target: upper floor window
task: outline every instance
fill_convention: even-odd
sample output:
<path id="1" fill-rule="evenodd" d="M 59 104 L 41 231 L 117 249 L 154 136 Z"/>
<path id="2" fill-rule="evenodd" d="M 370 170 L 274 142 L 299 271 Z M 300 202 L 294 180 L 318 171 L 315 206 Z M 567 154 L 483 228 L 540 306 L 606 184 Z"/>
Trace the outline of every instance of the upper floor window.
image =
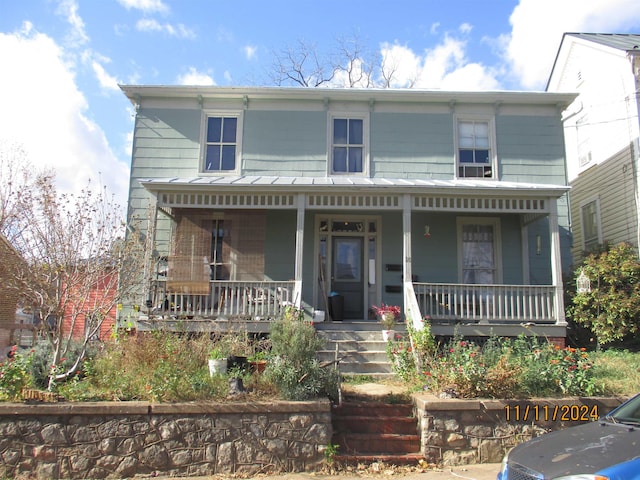
<path id="1" fill-rule="evenodd" d="M 469 120 L 466 119 L 457 121 L 457 174 L 458 178 L 494 178 L 493 152 L 491 147 L 492 143 L 492 123 L 488 120 Z"/>
<path id="2" fill-rule="evenodd" d="M 586 113 L 576 121 L 577 146 L 578 160 L 579 167 L 586 167 L 592 160 L 592 155 L 590 141 L 589 120 Z"/>
<path id="3" fill-rule="evenodd" d="M 209 172 L 224 172 L 235 171 L 237 167 L 239 120 L 237 116 L 208 116 L 206 119 L 206 143 L 204 155 L 204 171 Z"/>
<path id="4" fill-rule="evenodd" d="M 598 199 L 593 199 L 581 205 L 581 211 L 583 242 L 584 251 L 590 251 L 602 243 L 601 239 L 600 212 L 599 203 Z"/>
<path id="5" fill-rule="evenodd" d="M 331 147 L 332 151 L 331 166 L 331 173 L 338 174 L 364 173 L 366 168 L 365 135 L 365 120 L 361 118 L 332 118 L 332 138 Z"/>

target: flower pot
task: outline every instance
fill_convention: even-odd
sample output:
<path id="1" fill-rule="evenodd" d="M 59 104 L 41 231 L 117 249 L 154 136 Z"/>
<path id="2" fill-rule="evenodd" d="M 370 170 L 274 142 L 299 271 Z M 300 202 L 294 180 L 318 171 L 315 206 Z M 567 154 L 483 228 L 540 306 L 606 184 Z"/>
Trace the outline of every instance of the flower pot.
<path id="1" fill-rule="evenodd" d="M 262 373 L 265 371 L 267 363 L 266 360 L 259 360 L 257 361 L 251 361 L 250 364 L 250 371 L 253 373 Z"/>
<path id="2" fill-rule="evenodd" d="M 382 335 L 383 341 L 388 342 L 386 341 L 393 340 L 393 339 L 395 332 L 394 330 L 382 330 Z"/>
<path id="3" fill-rule="evenodd" d="M 236 369 L 243 372 L 247 370 L 248 360 L 246 356 L 232 356 L 234 355 L 228 357 L 228 361 L 227 368 L 228 370 L 232 370 Z"/>
<path id="4" fill-rule="evenodd" d="M 221 359 L 209 359 L 208 362 L 210 376 L 218 375 L 218 374 L 222 375 L 226 373 L 227 369 L 227 358 Z"/>

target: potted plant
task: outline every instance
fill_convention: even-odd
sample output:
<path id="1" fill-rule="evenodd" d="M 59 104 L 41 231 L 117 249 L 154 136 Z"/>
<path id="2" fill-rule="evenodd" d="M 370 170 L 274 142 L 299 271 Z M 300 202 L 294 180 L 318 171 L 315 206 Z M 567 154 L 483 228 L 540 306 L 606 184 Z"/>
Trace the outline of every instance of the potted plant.
<path id="1" fill-rule="evenodd" d="M 388 341 L 393 338 L 394 332 L 393 328 L 401 314 L 400 306 L 385 305 L 383 302 L 380 307 L 372 306 L 372 308 L 379 320 L 382 326 L 382 337 L 384 341 Z"/>
<path id="2" fill-rule="evenodd" d="M 221 344 L 217 344 L 211 351 L 209 355 L 208 363 L 210 375 L 213 376 L 217 374 L 226 374 L 227 368 L 227 353 Z"/>

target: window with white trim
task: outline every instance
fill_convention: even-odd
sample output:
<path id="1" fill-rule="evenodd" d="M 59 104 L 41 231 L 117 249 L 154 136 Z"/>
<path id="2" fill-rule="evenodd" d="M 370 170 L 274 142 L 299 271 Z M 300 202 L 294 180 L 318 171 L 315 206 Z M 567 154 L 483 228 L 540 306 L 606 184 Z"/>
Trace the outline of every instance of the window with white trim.
<path id="1" fill-rule="evenodd" d="M 331 125 L 331 165 L 330 172 L 333 174 L 361 174 L 366 172 L 366 131 L 367 125 L 365 119 L 361 118 L 333 117 Z"/>
<path id="2" fill-rule="evenodd" d="M 211 115 L 206 117 L 206 125 L 204 155 L 204 163 L 203 168 L 204 172 L 232 172 L 237 170 L 239 145 L 240 119 L 238 115 Z"/>
<path id="3" fill-rule="evenodd" d="M 577 147 L 579 167 L 584 167 L 592 162 L 592 155 L 590 141 L 590 129 L 587 114 L 585 114 L 576 121 Z"/>
<path id="4" fill-rule="evenodd" d="M 599 203 L 598 199 L 594 199 L 589 201 L 581 206 L 582 231 L 583 243 L 583 247 L 584 251 L 589 251 L 598 246 L 602 243 L 601 236 Z"/>
<path id="5" fill-rule="evenodd" d="M 483 218 L 467 218 L 458 220 L 458 246 L 460 266 L 460 281 L 465 284 L 494 284 L 501 282 L 500 258 L 499 251 L 500 247 L 499 236 L 499 219 Z"/>
<path id="6" fill-rule="evenodd" d="M 493 160 L 494 154 L 492 150 L 492 142 L 493 130 L 492 121 L 485 119 L 458 119 L 457 124 L 457 178 L 495 178 L 495 168 Z"/>

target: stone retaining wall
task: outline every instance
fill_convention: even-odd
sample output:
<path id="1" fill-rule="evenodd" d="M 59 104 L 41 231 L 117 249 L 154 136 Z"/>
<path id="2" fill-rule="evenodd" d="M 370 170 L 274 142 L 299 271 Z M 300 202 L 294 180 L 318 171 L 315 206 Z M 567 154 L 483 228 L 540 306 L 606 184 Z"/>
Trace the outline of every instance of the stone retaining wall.
<path id="1" fill-rule="evenodd" d="M 432 396 L 416 395 L 414 399 L 421 433 L 422 451 L 427 461 L 447 465 L 462 465 L 476 463 L 489 463 L 500 462 L 507 451 L 515 445 L 544 433 L 593 420 L 598 416 L 604 416 L 627 398 L 581 398 L 513 400 L 441 399 Z"/>
<path id="2" fill-rule="evenodd" d="M 216 474 L 307 471 L 317 470 L 324 463 L 324 452 L 331 439 L 332 433 L 330 404 L 328 400 L 306 402 L 277 402 L 189 404 L 152 404 L 144 402 L 114 402 L 34 404 L 0 404 L 0 476 L 50 479 L 67 478 L 125 478 L 137 476 L 200 476 Z"/>

